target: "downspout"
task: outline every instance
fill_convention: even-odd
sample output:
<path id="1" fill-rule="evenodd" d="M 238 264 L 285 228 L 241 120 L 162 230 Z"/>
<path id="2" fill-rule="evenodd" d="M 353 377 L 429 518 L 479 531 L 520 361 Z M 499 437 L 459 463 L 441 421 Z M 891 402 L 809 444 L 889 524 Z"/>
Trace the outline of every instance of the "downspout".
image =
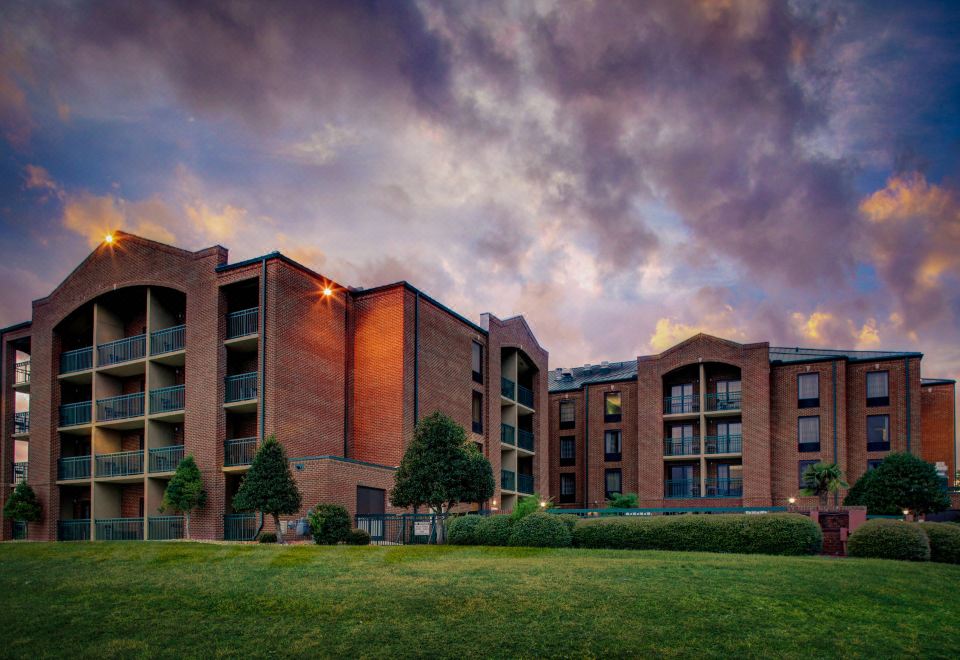
<path id="1" fill-rule="evenodd" d="M 414 319 L 414 354 L 413 377 L 413 416 L 415 426 L 419 419 L 419 317 L 420 295 L 419 291 L 416 291 L 415 296 Z"/>
<path id="2" fill-rule="evenodd" d="M 260 437 L 261 445 L 265 439 L 265 396 L 266 354 L 266 332 L 267 270 L 267 256 L 262 256 L 261 261 L 261 289 L 260 312 L 260 334 L 259 339 L 260 355 L 259 402 L 258 409 Z M 261 510 L 258 529 L 254 535 L 255 540 L 263 530 L 264 522 L 264 515 Z"/>
<path id="3" fill-rule="evenodd" d="M 344 458 L 350 458 L 349 445 L 350 417 L 353 371 L 353 358 L 354 344 L 353 331 L 350 325 L 349 307 L 351 298 L 349 290 L 345 290 L 344 305 L 344 345 L 345 349 L 344 362 L 345 366 L 344 377 L 344 405 L 343 428 L 343 454 Z"/>
<path id="4" fill-rule="evenodd" d="M 584 410 L 584 508 L 589 510 L 589 416 L 589 386 L 585 383 L 584 388 L 585 403 Z"/>
<path id="5" fill-rule="evenodd" d="M 833 453 L 834 463 L 838 464 L 838 431 L 837 424 L 838 418 L 837 374 L 837 363 L 835 360 L 832 364 L 833 407 Z M 834 491 L 834 503 L 836 507 L 839 503 L 839 494 Z"/>
<path id="6" fill-rule="evenodd" d="M 909 370 L 910 366 L 910 357 L 905 357 L 905 374 L 904 381 L 906 385 L 905 390 L 906 422 L 906 445 L 907 453 L 911 453 L 911 411 L 910 388 L 910 374 Z"/>

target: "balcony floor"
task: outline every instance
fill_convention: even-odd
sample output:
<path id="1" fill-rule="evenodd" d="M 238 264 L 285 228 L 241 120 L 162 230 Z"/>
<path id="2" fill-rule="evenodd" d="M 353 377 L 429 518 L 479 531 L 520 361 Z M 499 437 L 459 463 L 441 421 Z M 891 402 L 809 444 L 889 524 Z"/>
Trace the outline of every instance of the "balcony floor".
<path id="1" fill-rule="evenodd" d="M 147 360 L 146 358 L 139 358 L 133 360 L 97 367 L 97 372 L 108 375 L 119 377 L 126 377 L 145 373 Z"/>

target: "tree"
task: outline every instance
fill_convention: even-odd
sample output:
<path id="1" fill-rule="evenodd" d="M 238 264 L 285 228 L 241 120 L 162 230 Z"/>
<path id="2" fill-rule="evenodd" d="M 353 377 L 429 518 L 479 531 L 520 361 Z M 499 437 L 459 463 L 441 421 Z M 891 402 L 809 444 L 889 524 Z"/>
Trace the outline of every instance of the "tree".
<path id="1" fill-rule="evenodd" d="M 843 488 L 847 488 L 848 484 L 844 481 L 842 472 L 836 464 L 828 464 L 820 462 L 808 467 L 802 475 L 804 487 L 800 493 L 805 496 L 815 496 L 819 498 L 819 506 L 821 510 L 827 508 L 829 494 L 837 492 Z"/>
<path id="2" fill-rule="evenodd" d="M 418 422 L 413 439 L 407 448 L 396 473 L 395 483 L 390 496 L 393 505 L 401 507 L 429 506 L 436 514 L 444 515 L 461 502 L 481 502 L 493 496 L 495 484 L 490 463 L 467 438 L 465 430 L 444 414 L 436 412 Z M 437 543 L 443 543 L 446 527 L 441 524 L 437 530 Z"/>
<path id="3" fill-rule="evenodd" d="M 852 488 L 843 503 L 850 506 L 866 506 L 870 515 L 899 515 L 905 510 L 920 514 L 942 511 L 950 506 L 949 498 L 943 487 L 943 482 L 937 473 L 935 466 L 909 453 L 894 453 L 888 455 L 878 467 L 865 473 Z"/>
<path id="4" fill-rule="evenodd" d="M 530 495 L 520 498 L 511 513 L 511 519 L 515 522 L 535 512 L 547 509 L 553 501 L 549 498 L 545 498 L 535 493 Z"/>
<path id="5" fill-rule="evenodd" d="M 26 522 L 40 522 L 42 515 L 42 507 L 34 490 L 25 481 L 18 484 L 11 494 L 3 509 L 3 516 L 10 520 L 18 520 Z"/>
<path id="6" fill-rule="evenodd" d="M 187 455 L 179 464 L 174 475 L 168 484 L 164 494 L 160 509 L 161 513 L 170 510 L 178 511 L 184 515 L 184 526 L 185 538 L 190 539 L 190 517 L 193 510 L 203 506 L 206 501 L 207 493 L 203 488 L 202 475 L 192 455 Z"/>
<path id="7" fill-rule="evenodd" d="M 233 507 L 238 510 L 252 510 L 271 515 L 274 521 L 279 544 L 285 543 L 279 519 L 280 514 L 288 515 L 296 513 L 301 509 L 302 497 L 290 471 L 288 459 L 284 448 L 273 436 L 269 436 L 258 450 L 247 474 L 233 499 Z"/>
<path id="8" fill-rule="evenodd" d="M 633 509 L 639 507 L 638 495 L 633 493 L 627 493 L 623 494 L 617 493 L 611 496 L 607 503 L 607 508 L 628 509 Z"/>

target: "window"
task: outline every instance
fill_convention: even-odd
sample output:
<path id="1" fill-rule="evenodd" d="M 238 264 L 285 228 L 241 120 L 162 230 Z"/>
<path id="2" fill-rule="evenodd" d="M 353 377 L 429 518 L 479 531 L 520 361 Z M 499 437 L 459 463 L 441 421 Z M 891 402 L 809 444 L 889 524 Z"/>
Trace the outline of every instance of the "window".
<path id="1" fill-rule="evenodd" d="M 798 418 L 798 450 L 801 452 L 811 452 L 820 451 L 820 416 L 808 416 Z"/>
<path id="2" fill-rule="evenodd" d="M 819 373 L 804 373 L 798 375 L 797 381 L 798 387 L 798 408 L 810 408 L 819 407 Z"/>
<path id="3" fill-rule="evenodd" d="M 622 416 L 621 393 L 617 392 L 609 392 L 604 394 L 604 423 L 616 423 L 621 421 Z"/>
<path id="4" fill-rule="evenodd" d="M 869 406 L 889 406 L 888 371 L 867 372 L 866 377 L 867 400 L 865 405 Z"/>
<path id="5" fill-rule="evenodd" d="M 483 433 L 482 413 L 483 414 L 482 394 L 478 392 L 473 392 L 472 407 L 472 431 L 475 433 Z"/>
<path id="6" fill-rule="evenodd" d="M 799 476 L 798 487 L 803 489 L 805 486 L 804 479 L 804 475 L 807 469 L 812 466 L 817 464 L 820 461 L 814 460 L 803 460 L 798 462 L 798 478 Z"/>
<path id="7" fill-rule="evenodd" d="M 576 461 L 575 456 L 575 438 L 572 436 L 564 436 L 560 438 L 560 466 L 570 466 L 575 465 Z"/>
<path id="8" fill-rule="evenodd" d="M 716 389 L 716 410 L 736 410 L 740 408 L 741 398 L 741 381 L 737 380 L 722 380 L 717 382 Z"/>
<path id="9" fill-rule="evenodd" d="M 576 491 L 576 479 L 575 474 L 560 474 L 560 503 L 571 503 L 575 501 Z"/>
<path id="10" fill-rule="evenodd" d="M 889 415 L 869 415 L 867 418 L 867 451 L 887 451 L 890 449 L 889 430 Z"/>
<path id="11" fill-rule="evenodd" d="M 605 461 L 620 461 L 622 449 L 622 432 L 619 430 L 609 430 L 604 432 L 604 441 Z"/>
<path id="12" fill-rule="evenodd" d="M 472 377 L 474 382 L 482 384 L 483 382 L 483 346 L 479 343 L 474 341 L 472 344 Z"/>
<path id="13" fill-rule="evenodd" d="M 670 389 L 670 397 L 666 400 L 665 413 L 670 414 L 691 413 L 699 410 L 698 402 L 693 392 L 693 383 L 684 383 L 686 384 L 672 385 Z"/>
<path id="14" fill-rule="evenodd" d="M 622 493 L 622 471 L 619 469 L 607 469 L 605 472 L 605 494 L 606 498 L 610 498 L 612 495 Z"/>
<path id="15" fill-rule="evenodd" d="M 562 430 L 567 430 L 575 428 L 575 402 L 571 400 L 561 401 L 559 405 L 559 428 Z"/>
<path id="16" fill-rule="evenodd" d="M 879 467 L 882 463 L 884 459 L 871 459 L 867 461 L 867 470 L 870 471 L 875 469 Z"/>

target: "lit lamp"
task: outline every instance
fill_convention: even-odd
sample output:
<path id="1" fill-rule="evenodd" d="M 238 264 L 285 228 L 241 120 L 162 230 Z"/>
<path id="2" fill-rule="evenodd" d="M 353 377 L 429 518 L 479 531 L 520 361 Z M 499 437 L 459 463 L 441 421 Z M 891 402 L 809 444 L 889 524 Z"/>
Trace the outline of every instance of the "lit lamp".
<path id="1" fill-rule="evenodd" d="M 908 519 L 910 514 L 910 512 L 908 509 L 904 509 L 903 512 L 905 519 Z"/>
<path id="2" fill-rule="evenodd" d="M 328 286 L 322 290 L 323 296 L 328 297 L 333 294 L 333 289 Z"/>
<path id="3" fill-rule="evenodd" d="M 497 509 L 497 501 L 498 500 L 495 499 L 491 500 L 491 509 L 492 511 L 496 511 Z"/>
<path id="4" fill-rule="evenodd" d="M 796 498 L 791 496 L 791 497 L 788 498 L 788 502 L 791 506 L 795 504 L 796 502 Z"/>
<path id="5" fill-rule="evenodd" d="M 106 234 L 104 238 L 104 242 L 109 245 L 113 243 L 114 239 L 113 235 L 109 233 L 107 234 Z"/>
<path id="6" fill-rule="evenodd" d="M 541 508 L 545 508 L 547 504 L 546 501 L 541 500 L 539 504 Z"/>

